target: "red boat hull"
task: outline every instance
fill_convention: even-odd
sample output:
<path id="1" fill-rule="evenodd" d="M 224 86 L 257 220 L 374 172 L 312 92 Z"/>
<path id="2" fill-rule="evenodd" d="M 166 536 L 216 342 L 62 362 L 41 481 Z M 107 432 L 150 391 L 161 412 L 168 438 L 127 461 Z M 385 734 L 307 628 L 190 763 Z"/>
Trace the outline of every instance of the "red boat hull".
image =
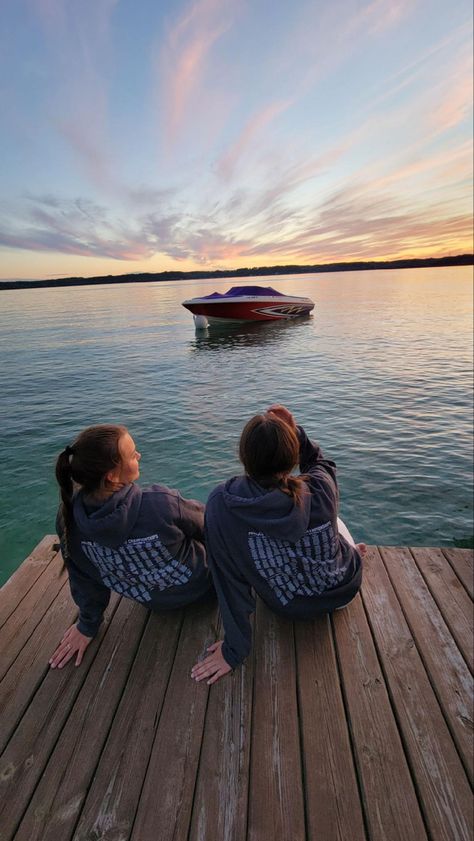
<path id="1" fill-rule="evenodd" d="M 266 301 L 261 300 L 239 301 L 186 301 L 182 305 L 196 315 L 204 315 L 208 320 L 229 321 L 265 321 L 297 318 L 309 314 L 314 307 L 314 303 L 308 299 L 304 300 L 280 300 Z"/>

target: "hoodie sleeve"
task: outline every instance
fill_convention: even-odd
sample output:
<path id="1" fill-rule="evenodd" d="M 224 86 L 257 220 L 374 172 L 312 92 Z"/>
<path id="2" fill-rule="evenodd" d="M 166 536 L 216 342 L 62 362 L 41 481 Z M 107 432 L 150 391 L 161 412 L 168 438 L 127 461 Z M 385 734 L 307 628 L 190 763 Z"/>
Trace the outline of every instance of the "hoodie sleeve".
<path id="1" fill-rule="evenodd" d="M 195 539 L 204 543 L 204 511 L 205 507 L 203 503 L 193 500 L 184 498 L 178 495 L 179 525 L 185 535 L 189 538 Z"/>
<path id="2" fill-rule="evenodd" d="M 222 655 L 232 669 L 236 668 L 248 656 L 251 647 L 252 633 L 249 615 L 255 611 L 255 601 L 249 584 L 238 572 L 215 519 L 206 515 L 206 529 L 205 534 L 207 557 L 218 599 L 225 634 L 222 649 Z"/>
<path id="3" fill-rule="evenodd" d="M 94 637 L 97 633 L 101 624 L 104 612 L 110 600 L 110 590 L 101 583 L 91 578 L 78 568 L 67 551 L 66 530 L 61 505 L 56 516 L 56 530 L 59 537 L 64 562 L 68 572 L 71 595 L 80 612 L 77 627 L 80 632 L 89 637 Z"/>
<path id="4" fill-rule="evenodd" d="M 299 464 L 301 473 L 307 474 L 316 477 L 320 477 L 325 474 L 329 475 L 337 489 L 336 470 L 336 465 L 334 461 L 324 458 L 321 448 L 317 443 L 310 440 L 301 426 L 297 426 L 297 430 L 300 446 L 300 451 Z"/>
<path id="5" fill-rule="evenodd" d="M 110 590 L 103 584 L 89 577 L 76 566 L 69 555 L 65 560 L 69 576 L 69 584 L 72 597 L 80 612 L 77 627 L 81 633 L 89 637 L 94 637 L 97 633 L 103 618 L 103 614 L 109 602 L 110 596 Z"/>

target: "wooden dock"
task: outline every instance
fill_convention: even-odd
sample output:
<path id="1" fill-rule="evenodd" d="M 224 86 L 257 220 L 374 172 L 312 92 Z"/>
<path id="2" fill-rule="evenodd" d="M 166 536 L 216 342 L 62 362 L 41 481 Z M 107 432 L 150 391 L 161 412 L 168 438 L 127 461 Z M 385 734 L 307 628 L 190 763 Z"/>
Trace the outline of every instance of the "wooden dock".
<path id="1" fill-rule="evenodd" d="M 190 680 L 190 667 L 220 631 L 217 609 L 208 605 L 159 616 L 130 601 L 113 595 L 99 637 L 90 645 L 82 665 L 50 671 L 47 659 L 76 615 L 54 536 L 46 537 L 3 588 L 0 609 L 2 648 L 0 676 L 0 840 L 11 841 L 307 841 L 472 841 L 472 645 L 473 552 L 469 550 L 371 547 L 366 561 L 363 591 L 348 608 L 311 622 L 291 623 L 275 617 L 259 602 L 255 618 L 253 653 L 246 664 L 211 688 Z"/>

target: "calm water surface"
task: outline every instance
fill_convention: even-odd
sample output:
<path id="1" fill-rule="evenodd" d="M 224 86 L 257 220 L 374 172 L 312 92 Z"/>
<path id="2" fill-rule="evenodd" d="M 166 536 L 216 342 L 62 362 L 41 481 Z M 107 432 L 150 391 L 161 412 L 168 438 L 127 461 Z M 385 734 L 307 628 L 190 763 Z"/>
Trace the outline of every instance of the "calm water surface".
<path id="1" fill-rule="evenodd" d="M 216 483 L 240 471 L 235 453 L 241 428 L 249 417 L 277 401 L 289 406 L 296 418 L 338 464 L 342 515 L 358 540 L 381 544 L 412 545 L 449 545 L 472 534 L 472 268 L 437 268 L 287 276 L 57 289 L 5 291 L 0 293 L 2 480 L 0 484 L 1 574 L 4 581 L 45 533 L 53 533 L 58 496 L 52 473 L 56 454 L 86 425 L 101 422 L 123 422 L 129 427 L 142 454 L 142 483 L 161 481 L 203 501 Z M 270 285 L 286 293 L 307 295 L 317 302 L 313 317 L 295 322 L 236 326 L 195 333 L 191 314 L 179 305 L 185 298 L 225 290 L 236 283 Z"/>

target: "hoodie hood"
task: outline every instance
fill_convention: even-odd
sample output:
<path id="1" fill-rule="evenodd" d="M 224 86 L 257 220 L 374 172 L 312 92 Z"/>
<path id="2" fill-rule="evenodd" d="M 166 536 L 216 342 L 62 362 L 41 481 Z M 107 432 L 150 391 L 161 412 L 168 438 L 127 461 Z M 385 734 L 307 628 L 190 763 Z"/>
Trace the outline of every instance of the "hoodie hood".
<path id="1" fill-rule="evenodd" d="M 222 490 L 225 506 L 237 517 L 241 517 L 248 529 L 264 533 L 272 538 L 294 542 L 300 539 L 309 527 L 311 508 L 311 493 L 304 494 L 301 502 L 298 506 L 289 495 L 278 489 L 269 490 L 261 487 L 258 483 L 246 476 L 239 476 L 231 479 L 225 483 Z"/>
<path id="2" fill-rule="evenodd" d="M 73 511 L 74 520 L 82 536 L 111 548 L 117 548 L 126 541 L 137 520 L 141 506 L 142 492 L 138 485 L 129 484 L 119 490 L 106 500 L 104 504 L 92 511 L 86 507 L 83 496 L 81 492 L 74 498 Z"/>

